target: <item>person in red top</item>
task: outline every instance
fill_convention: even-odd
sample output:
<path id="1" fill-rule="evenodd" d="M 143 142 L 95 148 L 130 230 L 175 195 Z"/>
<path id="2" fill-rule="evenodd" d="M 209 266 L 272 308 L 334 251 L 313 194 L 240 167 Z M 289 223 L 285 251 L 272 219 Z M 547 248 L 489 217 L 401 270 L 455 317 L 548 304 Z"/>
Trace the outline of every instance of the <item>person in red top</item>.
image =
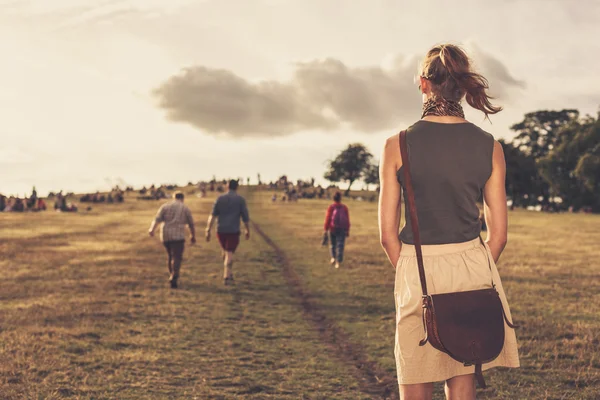
<path id="1" fill-rule="evenodd" d="M 337 192 L 333 197 L 334 203 L 329 206 L 327 210 L 324 226 L 325 232 L 329 234 L 330 241 L 331 257 L 330 263 L 338 269 L 343 261 L 345 243 L 345 239 L 349 236 L 350 222 L 348 207 L 341 203 L 341 193 Z"/>

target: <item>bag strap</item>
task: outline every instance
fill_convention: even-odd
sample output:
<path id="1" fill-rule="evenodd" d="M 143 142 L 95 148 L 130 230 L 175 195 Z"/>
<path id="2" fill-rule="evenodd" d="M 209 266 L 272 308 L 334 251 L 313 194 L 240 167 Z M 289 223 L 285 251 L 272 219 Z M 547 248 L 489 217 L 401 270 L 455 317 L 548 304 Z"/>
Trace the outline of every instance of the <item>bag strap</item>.
<path id="1" fill-rule="evenodd" d="M 406 134 L 406 130 L 400 131 L 399 140 L 400 151 L 404 170 L 405 195 L 408 202 L 408 206 L 410 217 L 414 243 L 416 254 L 420 280 L 423 297 L 429 296 L 428 295 L 426 280 L 424 269 L 423 259 L 420 239 L 418 218 L 413 189 L 410 170 L 410 165 L 407 146 Z"/>

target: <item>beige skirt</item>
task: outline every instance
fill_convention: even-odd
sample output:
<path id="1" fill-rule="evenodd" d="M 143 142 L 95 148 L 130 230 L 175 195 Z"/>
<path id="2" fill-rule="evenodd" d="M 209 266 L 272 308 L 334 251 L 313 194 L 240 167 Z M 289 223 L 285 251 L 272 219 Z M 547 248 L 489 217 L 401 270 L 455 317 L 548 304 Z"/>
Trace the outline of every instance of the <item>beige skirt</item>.
<path id="1" fill-rule="evenodd" d="M 467 367 L 434 348 L 429 343 L 419 347 L 419 342 L 425 335 L 422 319 L 422 294 L 414 245 L 403 244 L 396 271 L 394 296 L 396 307 L 396 320 L 395 353 L 398 380 L 399 384 L 411 384 L 443 381 L 456 376 L 474 373 L 474 366 Z M 496 266 L 488 247 L 477 238 L 469 242 L 439 245 L 423 245 L 422 250 L 428 290 L 430 294 L 434 294 L 488 288 L 492 286 L 492 278 L 500 297 L 507 317 L 512 320 L 509 307 Z M 503 350 L 495 360 L 482 366 L 483 371 L 498 366 L 509 367 L 519 367 L 519 358 L 515 331 L 505 324 L 505 341 Z M 492 267 L 490 272 L 488 256 Z"/>

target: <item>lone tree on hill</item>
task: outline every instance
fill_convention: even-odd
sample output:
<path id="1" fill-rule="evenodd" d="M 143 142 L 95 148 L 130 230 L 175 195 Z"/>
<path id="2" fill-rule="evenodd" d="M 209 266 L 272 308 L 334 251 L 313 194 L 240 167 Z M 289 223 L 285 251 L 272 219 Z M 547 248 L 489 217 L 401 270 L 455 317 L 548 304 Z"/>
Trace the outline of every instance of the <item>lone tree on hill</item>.
<path id="1" fill-rule="evenodd" d="M 373 156 L 366 148 L 363 144 L 351 144 L 338 155 L 335 159 L 330 161 L 329 166 L 329 170 L 324 174 L 324 178 L 332 182 L 338 182 L 342 181 L 350 183 L 346 191 L 346 195 L 349 194 L 351 187 L 354 182 L 363 178 Z"/>

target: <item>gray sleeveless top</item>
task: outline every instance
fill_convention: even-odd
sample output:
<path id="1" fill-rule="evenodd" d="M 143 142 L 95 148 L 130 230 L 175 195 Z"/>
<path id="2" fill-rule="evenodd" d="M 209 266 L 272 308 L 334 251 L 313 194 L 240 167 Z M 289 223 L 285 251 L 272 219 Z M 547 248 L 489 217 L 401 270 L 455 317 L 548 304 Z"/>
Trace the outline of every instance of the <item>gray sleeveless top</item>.
<path id="1" fill-rule="evenodd" d="M 481 230 L 480 213 L 476 203 L 480 197 L 485 184 L 491 175 L 494 140 L 493 136 L 471 123 L 446 124 L 420 120 L 407 129 L 407 144 L 422 244 L 442 244 L 466 242 L 478 237 Z M 413 236 L 411 228 L 410 218 L 406 217 L 406 224 L 400 232 L 400 241 L 413 245 Z M 404 169 L 402 167 L 396 174 L 404 192 Z M 405 197 L 405 210 L 409 210 Z"/>

